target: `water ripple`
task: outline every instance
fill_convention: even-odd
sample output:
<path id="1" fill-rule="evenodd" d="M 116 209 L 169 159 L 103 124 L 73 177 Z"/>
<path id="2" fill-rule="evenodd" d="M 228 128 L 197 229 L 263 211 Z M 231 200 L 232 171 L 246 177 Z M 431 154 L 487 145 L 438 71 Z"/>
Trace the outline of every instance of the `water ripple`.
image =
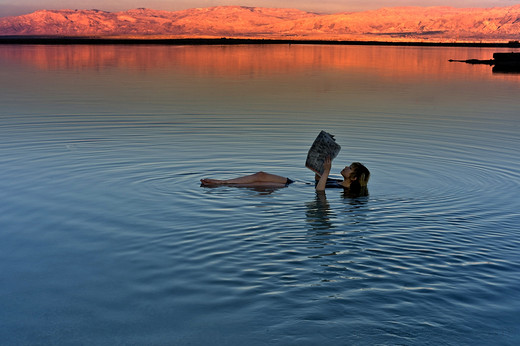
<path id="1" fill-rule="evenodd" d="M 37 106 L 22 92 L 17 107 L 0 114 L 0 188 L 3 197 L 0 207 L 2 282 L 1 292 L 4 330 L 23 331 L 32 342 L 56 343 L 48 334 L 71 331 L 71 342 L 109 340 L 108 335 L 127 336 L 116 342 L 194 344 L 226 343 L 231 344 L 265 344 L 266 336 L 275 344 L 442 344 L 448 341 L 460 344 L 518 341 L 518 302 L 520 201 L 517 196 L 520 179 L 516 84 L 486 76 L 481 83 L 450 80 L 438 87 L 423 79 L 418 85 L 399 84 L 403 90 L 377 93 L 362 83 L 349 90 L 345 85 L 356 73 L 331 77 L 324 71 L 312 71 L 282 95 L 270 89 L 278 79 L 189 79 L 184 76 L 178 90 L 167 89 L 178 80 L 171 75 L 161 77 L 167 91 L 157 103 L 128 100 L 129 105 L 98 104 L 95 100 Z M 363 161 L 372 172 L 368 197 L 346 199 L 341 191 L 331 190 L 324 196 L 314 192 L 311 173 L 304 166 L 306 151 L 319 128 L 333 132 L 343 148 L 332 169 L 337 173 L 346 162 Z M 200 188 L 200 177 L 227 178 L 260 170 L 288 176 L 298 182 L 282 189 Z M 440 101 L 430 103 L 407 99 L 413 88 Z M 460 99 L 468 96 L 459 90 L 470 90 L 489 100 L 494 92 L 492 106 L 471 97 L 471 104 Z M 244 87 L 258 87 L 258 94 L 242 100 L 234 95 Z M 192 103 L 175 94 L 186 88 L 198 91 Z M 137 82 L 150 77 L 143 71 L 132 77 Z M 370 80 L 378 91 L 380 80 Z M 224 340 L 222 334 L 237 337 Z"/>

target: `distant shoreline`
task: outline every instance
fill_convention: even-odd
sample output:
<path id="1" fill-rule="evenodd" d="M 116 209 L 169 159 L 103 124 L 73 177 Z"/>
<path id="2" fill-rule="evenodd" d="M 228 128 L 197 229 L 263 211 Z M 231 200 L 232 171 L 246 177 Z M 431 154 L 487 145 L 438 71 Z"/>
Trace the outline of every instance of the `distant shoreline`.
<path id="1" fill-rule="evenodd" d="M 437 47 L 487 47 L 520 48 L 520 43 L 517 41 L 507 43 L 493 42 L 416 42 L 368 41 L 343 40 L 289 39 L 272 39 L 250 38 L 131 38 L 119 37 L 115 38 L 111 37 L 68 37 L 46 36 L 0 36 L 0 44 L 23 44 L 46 45 L 249 45 L 293 44 L 304 45 L 367 45 L 390 46 L 414 46 Z"/>

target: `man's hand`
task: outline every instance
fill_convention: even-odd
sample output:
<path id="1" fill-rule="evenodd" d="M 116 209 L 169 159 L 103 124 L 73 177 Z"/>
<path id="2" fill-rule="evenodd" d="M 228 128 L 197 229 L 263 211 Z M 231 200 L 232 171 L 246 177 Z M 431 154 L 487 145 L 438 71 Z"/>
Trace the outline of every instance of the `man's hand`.
<path id="1" fill-rule="evenodd" d="M 331 167 L 331 161 L 330 157 L 327 157 L 324 162 L 323 169 L 324 167 L 324 171 L 326 171 L 330 173 Z"/>

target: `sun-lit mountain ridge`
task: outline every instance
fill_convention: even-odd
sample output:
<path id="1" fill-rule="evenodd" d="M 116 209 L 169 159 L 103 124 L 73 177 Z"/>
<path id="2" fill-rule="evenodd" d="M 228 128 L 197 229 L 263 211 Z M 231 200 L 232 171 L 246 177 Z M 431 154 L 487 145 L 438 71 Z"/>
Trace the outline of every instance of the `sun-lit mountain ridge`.
<path id="1" fill-rule="evenodd" d="M 424 7 L 404 7 L 384 8 L 370 11 L 329 14 L 317 14 L 294 9 L 230 6 L 199 8 L 177 11 L 166 11 L 141 8 L 118 12 L 110 12 L 98 10 L 40 10 L 26 15 L 0 18 L 0 35 L 113 36 L 215 37 L 287 38 L 292 39 L 348 39 L 462 41 L 518 40 L 520 36 L 520 5 L 506 7 L 482 8 Z"/>

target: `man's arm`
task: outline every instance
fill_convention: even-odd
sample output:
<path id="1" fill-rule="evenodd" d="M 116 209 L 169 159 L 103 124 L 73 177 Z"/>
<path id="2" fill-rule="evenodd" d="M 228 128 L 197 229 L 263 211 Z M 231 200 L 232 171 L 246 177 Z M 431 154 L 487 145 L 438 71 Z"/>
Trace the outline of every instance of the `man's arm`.
<path id="1" fill-rule="evenodd" d="M 324 171 L 319 180 L 316 186 L 316 191 L 324 191 L 326 186 L 327 180 L 330 173 L 331 167 L 331 160 L 329 156 L 325 161 L 324 164 Z"/>

